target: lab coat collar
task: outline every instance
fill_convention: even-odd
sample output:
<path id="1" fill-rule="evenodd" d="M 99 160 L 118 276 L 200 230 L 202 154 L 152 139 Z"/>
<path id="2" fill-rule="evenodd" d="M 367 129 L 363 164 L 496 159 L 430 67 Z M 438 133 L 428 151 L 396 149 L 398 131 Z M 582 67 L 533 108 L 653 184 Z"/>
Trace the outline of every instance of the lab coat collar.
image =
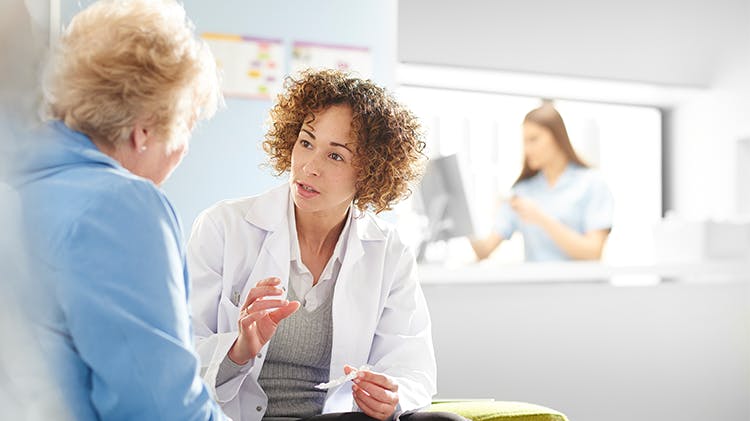
<path id="1" fill-rule="evenodd" d="M 288 191 L 287 187 L 283 185 L 273 189 L 266 193 L 255 198 L 244 216 L 246 222 L 266 232 L 258 258 L 258 262 L 268 262 L 264 264 L 257 264 L 249 277 L 255 281 L 246 284 L 241 296 L 246 296 L 251 288 L 259 281 L 271 276 L 279 277 L 282 281 L 282 285 L 287 286 L 289 270 L 289 233 L 285 222 L 288 206 L 285 197 Z"/>
<path id="2" fill-rule="evenodd" d="M 363 241 L 381 241 L 386 239 L 385 230 L 379 225 L 380 221 L 376 221 L 374 217 L 370 214 L 362 212 L 353 208 L 354 215 L 353 226 L 357 226 L 355 230 L 359 239 Z"/>
<path id="3" fill-rule="evenodd" d="M 259 228 L 268 232 L 263 242 L 261 255 L 266 257 L 275 264 L 270 270 L 257 276 L 251 275 L 251 278 L 259 280 L 269 276 L 281 276 L 283 284 L 287 284 L 290 265 L 290 236 L 288 220 L 290 202 L 289 198 L 290 190 L 289 185 L 285 183 L 258 197 L 246 212 L 244 217 L 245 221 Z M 356 264 L 365 254 L 364 242 L 386 240 L 386 234 L 372 215 L 368 213 L 362 213 L 352 206 L 350 216 L 352 221 L 346 242 L 345 256 L 339 275 L 340 279 L 347 279 L 354 273 Z M 243 295 L 247 294 L 251 286 L 249 282 Z"/>
<path id="4" fill-rule="evenodd" d="M 261 196 L 263 200 L 255 200 L 246 213 L 244 219 L 249 223 L 254 225 L 263 230 L 272 232 L 277 231 L 282 223 L 286 220 L 285 218 L 288 212 L 288 202 L 287 197 L 289 193 L 289 187 L 287 183 L 274 188 L 267 193 Z"/>

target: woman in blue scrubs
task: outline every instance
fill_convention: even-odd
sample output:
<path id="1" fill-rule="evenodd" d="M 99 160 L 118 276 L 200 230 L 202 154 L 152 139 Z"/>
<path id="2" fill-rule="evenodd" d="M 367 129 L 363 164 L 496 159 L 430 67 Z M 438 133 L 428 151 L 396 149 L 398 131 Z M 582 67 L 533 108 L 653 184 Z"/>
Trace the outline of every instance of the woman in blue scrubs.
<path id="1" fill-rule="evenodd" d="M 486 258 L 505 240 L 518 230 L 523 235 L 526 261 L 599 260 L 612 225 L 613 211 L 613 197 L 608 187 L 598 172 L 588 167 L 578 156 L 572 146 L 562 118 L 556 109 L 548 102 L 527 114 L 523 122 L 524 162 L 522 171 L 512 188 L 512 198 L 502 204 L 496 222 L 494 231 L 488 238 L 472 241 L 472 246 L 479 260 Z"/>

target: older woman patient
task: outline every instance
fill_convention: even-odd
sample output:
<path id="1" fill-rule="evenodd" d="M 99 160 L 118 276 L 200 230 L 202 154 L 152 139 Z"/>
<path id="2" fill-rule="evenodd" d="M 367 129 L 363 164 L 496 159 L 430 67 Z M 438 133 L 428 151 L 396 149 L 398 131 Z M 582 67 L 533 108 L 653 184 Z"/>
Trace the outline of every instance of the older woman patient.
<path id="1" fill-rule="evenodd" d="M 52 122 L 28 142 L 35 144 L 32 154 L 25 160 L 19 183 L 35 270 L 33 319 L 39 328 L 36 333 L 53 368 L 53 373 L 75 420 L 116 419 L 202 420 L 225 418 L 199 377 L 199 365 L 193 350 L 187 301 L 189 290 L 180 224 L 172 207 L 159 185 L 170 175 L 187 151 L 190 133 L 197 120 L 211 116 L 220 98 L 214 61 L 206 47 L 195 39 L 182 7 L 172 1 L 129 0 L 97 2 L 73 18 L 49 64 L 45 85 L 45 100 Z"/>

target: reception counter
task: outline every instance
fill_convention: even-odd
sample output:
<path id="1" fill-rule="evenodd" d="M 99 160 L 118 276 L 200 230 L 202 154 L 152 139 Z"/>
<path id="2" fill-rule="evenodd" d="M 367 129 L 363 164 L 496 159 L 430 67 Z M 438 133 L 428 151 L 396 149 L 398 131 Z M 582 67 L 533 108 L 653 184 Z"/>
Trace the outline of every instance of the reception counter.
<path id="1" fill-rule="evenodd" d="M 744 262 L 709 262 L 677 265 L 614 265 L 587 263 L 500 265 L 490 262 L 453 266 L 421 265 L 422 286 L 430 310 L 438 371 L 438 398 L 493 398 L 498 400 L 532 402 L 558 409 L 575 421 L 689 420 L 750 420 L 750 295 L 750 266 Z"/>
<path id="2" fill-rule="evenodd" d="M 434 263 L 421 264 L 419 268 L 420 277 L 423 284 L 463 283 L 536 283 L 600 282 L 618 285 L 642 285 L 673 281 L 690 282 L 727 282 L 750 281 L 750 261 L 742 260 L 727 260 L 725 261 L 707 261 L 691 263 L 675 263 L 619 265 L 596 262 L 557 262 L 502 264 L 490 261 L 471 263 L 440 264 Z"/>

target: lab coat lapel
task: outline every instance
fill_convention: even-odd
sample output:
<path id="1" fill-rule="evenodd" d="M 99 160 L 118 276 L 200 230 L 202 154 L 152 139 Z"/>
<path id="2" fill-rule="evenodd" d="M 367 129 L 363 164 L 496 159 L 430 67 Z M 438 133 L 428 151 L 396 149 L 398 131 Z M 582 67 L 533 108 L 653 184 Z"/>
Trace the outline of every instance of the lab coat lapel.
<path id="1" fill-rule="evenodd" d="M 263 279 L 270 277 L 277 277 L 281 279 L 281 285 L 286 288 L 288 284 L 290 256 L 289 237 L 287 216 L 289 192 L 289 186 L 285 184 L 272 190 L 268 195 L 261 196 L 254 206 L 250 208 L 245 216 L 247 222 L 267 231 L 255 265 L 243 289 L 242 300 L 246 297 L 250 289 Z"/>
<path id="2" fill-rule="evenodd" d="M 335 288 L 332 311 L 333 319 L 333 331 L 330 379 L 343 375 L 344 364 L 360 365 L 366 363 L 368 357 L 371 338 L 363 333 L 363 327 L 367 326 L 369 318 L 378 313 L 377 308 L 382 280 L 373 277 L 366 262 L 366 243 L 372 241 L 385 241 L 385 236 L 369 215 L 354 216 L 346 242 L 346 250 Z M 323 412 L 337 412 L 352 410 L 344 406 L 350 399 L 350 386 L 330 388 Z"/>
<path id="3" fill-rule="evenodd" d="M 338 279 L 342 280 L 347 285 L 344 289 L 348 290 L 351 288 L 368 288 L 368 283 L 366 274 L 357 272 L 360 261 L 365 255 L 365 243 L 371 241 L 381 241 L 386 240 L 383 232 L 377 225 L 371 216 L 366 214 L 362 215 L 359 211 L 355 211 L 353 207 L 351 212 L 355 212 L 347 239 L 345 256 Z M 374 287 L 370 284 L 370 288 Z"/>

